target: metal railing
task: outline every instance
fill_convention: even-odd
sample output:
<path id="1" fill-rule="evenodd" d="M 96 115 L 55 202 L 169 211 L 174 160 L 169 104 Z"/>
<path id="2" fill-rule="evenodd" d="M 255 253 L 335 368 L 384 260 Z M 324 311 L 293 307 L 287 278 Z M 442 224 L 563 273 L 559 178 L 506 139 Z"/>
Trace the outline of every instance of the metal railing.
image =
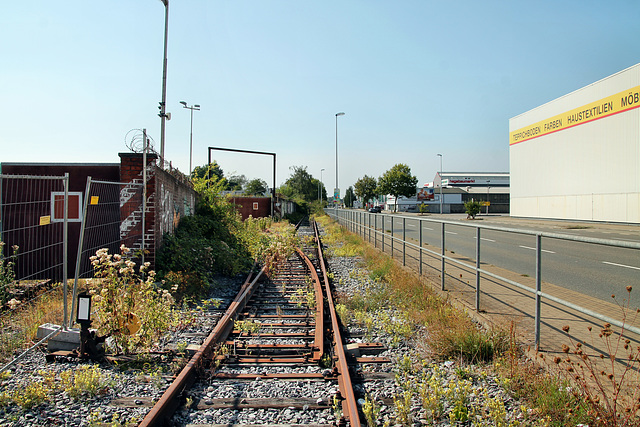
<path id="1" fill-rule="evenodd" d="M 634 333 L 640 335 L 640 328 L 630 325 L 619 320 L 602 314 L 542 291 L 542 237 L 546 238 L 622 248 L 640 250 L 640 243 L 636 242 L 594 238 L 547 232 L 484 225 L 418 217 L 409 219 L 419 222 L 419 230 L 418 245 L 407 239 L 406 232 L 406 216 L 375 214 L 355 210 L 327 209 L 326 213 L 344 227 L 369 241 L 373 241 L 375 248 L 380 242 L 380 248 L 384 253 L 385 245 L 389 247 L 393 258 L 396 251 L 394 244 L 401 245 L 403 267 L 406 266 L 407 247 L 418 252 L 418 274 L 423 275 L 423 254 L 427 254 L 440 260 L 441 291 L 445 291 L 446 262 L 452 263 L 475 272 L 475 309 L 480 312 L 481 276 L 484 275 L 508 284 L 535 296 L 535 343 L 538 348 L 540 344 L 541 318 L 541 302 L 545 299 Z M 529 286 L 499 275 L 480 267 L 482 243 L 481 234 L 484 230 L 534 236 L 536 240 L 535 253 L 535 289 Z M 446 226 L 466 227 L 475 229 L 475 264 L 473 265 L 446 254 Z M 440 224 L 440 252 L 423 247 L 423 226 L 424 222 L 432 224 Z M 394 220 L 402 220 L 402 237 L 396 237 L 394 230 Z M 390 225 L 389 233 L 384 231 L 388 221 Z"/>

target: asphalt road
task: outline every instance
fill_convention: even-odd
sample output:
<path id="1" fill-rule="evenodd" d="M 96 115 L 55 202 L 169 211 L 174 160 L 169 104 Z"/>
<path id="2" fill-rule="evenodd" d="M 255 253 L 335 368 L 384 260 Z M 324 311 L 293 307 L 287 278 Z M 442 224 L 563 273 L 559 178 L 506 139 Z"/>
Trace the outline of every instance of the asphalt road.
<path id="1" fill-rule="evenodd" d="M 542 281 L 547 282 L 610 302 L 612 293 L 622 298 L 627 295 L 625 288 L 630 285 L 640 292 L 640 250 L 578 242 L 542 237 Z M 378 229 L 382 229 L 382 218 L 384 217 L 384 229 L 390 233 L 393 220 L 393 235 L 401 239 L 406 226 L 406 238 L 419 241 L 419 228 L 422 227 L 423 243 L 427 243 L 431 250 L 441 247 L 441 224 L 426 219 L 453 221 L 461 224 L 445 224 L 445 249 L 475 260 L 476 246 L 476 229 L 467 225 L 475 225 L 506 228 L 629 242 L 640 243 L 640 227 L 593 223 L 574 223 L 553 221 L 521 220 L 509 217 L 493 216 L 478 217 L 476 221 L 467 221 L 465 216 L 449 215 L 422 217 L 410 214 L 384 214 L 378 214 Z M 519 274 L 535 277 L 536 236 L 517 233 L 481 229 L 481 263 L 497 266 Z"/>

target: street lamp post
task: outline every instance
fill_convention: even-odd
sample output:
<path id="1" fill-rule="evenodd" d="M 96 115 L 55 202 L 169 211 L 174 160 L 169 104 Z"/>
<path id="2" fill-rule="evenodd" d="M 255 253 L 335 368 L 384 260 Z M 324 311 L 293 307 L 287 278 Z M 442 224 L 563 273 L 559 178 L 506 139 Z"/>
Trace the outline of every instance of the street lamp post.
<path id="1" fill-rule="evenodd" d="M 338 199 L 339 199 L 339 195 L 338 174 L 338 117 L 346 114 L 344 112 L 340 112 L 335 114 L 336 120 L 336 165 L 335 176 L 336 174 L 335 182 L 334 199 L 336 194 L 338 195 Z M 337 205 L 337 200 L 334 200 L 334 203 Z"/>
<path id="2" fill-rule="evenodd" d="M 170 113 L 166 114 L 166 96 L 167 62 L 167 51 L 168 29 L 169 0 L 161 0 L 165 7 L 165 19 L 164 42 L 163 70 L 162 85 L 162 100 L 160 104 L 160 111 L 159 115 L 161 119 L 161 137 L 160 152 L 161 162 L 164 169 L 164 158 L 165 136 L 165 120 L 170 118 Z"/>
<path id="3" fill-rule="evenodd" d="M 490 187 L 491 186 L 487 185 L 487 200 L 486 213 L 488 216 L 489 212 L 489 199 Z M 488 180 L 487 182 L 489 185 L 490 181 L 490 180 Z"/>
<path id="4" fill-rule="evenodd" d="M 191 175 L 192 169 L 192 141 L 193 131 L 192 133 L 193 127 L 193 111 L 195 110 L 199 111 L 201 106 L 197 104 L 190 106 L 189 107 L 185 101 L 180 101 L 180 104 L 182 104 L 184 108 L 189 109 L 191 110 L 190 115 L 191 115 L 190 136 L 190 156 L 189 171 L 189 175 Z"/>
<path id="5" fill-rule="evenodd" d="M 318 198 L 321 202 L 321 207 L 322 205 L 322 192 L 321 190 L 323 186 L 322 172 L 326 169 L 322 168 L 321 171 L 321 177 L 318 188 Z"/>
<path id="6" fill-rule="evenodd" d="M 438 154 L 436 155 L 440 157 L 440 214 L 444 213 L 443 212 L 443 204 L 442 185 L 442 160 L 443 156 L 442 154 Z"/>

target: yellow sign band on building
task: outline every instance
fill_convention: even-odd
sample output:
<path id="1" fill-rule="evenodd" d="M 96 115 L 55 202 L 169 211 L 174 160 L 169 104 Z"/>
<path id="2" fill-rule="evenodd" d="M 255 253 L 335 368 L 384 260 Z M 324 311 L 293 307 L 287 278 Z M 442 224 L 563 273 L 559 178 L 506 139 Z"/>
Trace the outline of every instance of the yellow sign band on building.
<path id="1" fill-rule="evenodd" d="M 640 86 L 635 87 L 618 93 L 583 106 L 541 121 L 509 133 L 509 145 L 517 144 L 529 140 L 573 127 L 640 107 Z"/>

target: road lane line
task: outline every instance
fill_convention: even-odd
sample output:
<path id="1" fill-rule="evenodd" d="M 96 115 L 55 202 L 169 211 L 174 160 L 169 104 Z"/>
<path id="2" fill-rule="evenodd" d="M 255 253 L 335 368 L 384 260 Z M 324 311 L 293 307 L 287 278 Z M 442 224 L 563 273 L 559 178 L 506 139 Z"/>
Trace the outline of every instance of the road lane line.
<path id="1" fill-rule="evenodd" d="M 519 245 L 519 247 L 536 251 L 536 248 L 530 247 Z M 542 249 L 541 251 L 544 252 L 552 254 L 554 254 L 557 252 Z"/>
<path id="2" fill-rule="evenodd" d="M 640 267 L 631 266 L 622 264 L 615 263 L 604 261 L 602 262 L 605 264 L 622 267 L 629 268 L 633 269 L 640 270 Z"/>
<path id="3" fill-rule="evenodd" d="M 445 233 L 449 234 L 453 234 L 455 235 L 459 234 L 455 232 L 445 231 Z"/>
<path id="4" fill-rule="evenodd" d="M 481 240 L 492 242 L 496 242 L 496 240 L 485 238 L 481 237 Z M 475 237 L 474 235 L 474 239 L 477 239 L 476 235 Z"/>

